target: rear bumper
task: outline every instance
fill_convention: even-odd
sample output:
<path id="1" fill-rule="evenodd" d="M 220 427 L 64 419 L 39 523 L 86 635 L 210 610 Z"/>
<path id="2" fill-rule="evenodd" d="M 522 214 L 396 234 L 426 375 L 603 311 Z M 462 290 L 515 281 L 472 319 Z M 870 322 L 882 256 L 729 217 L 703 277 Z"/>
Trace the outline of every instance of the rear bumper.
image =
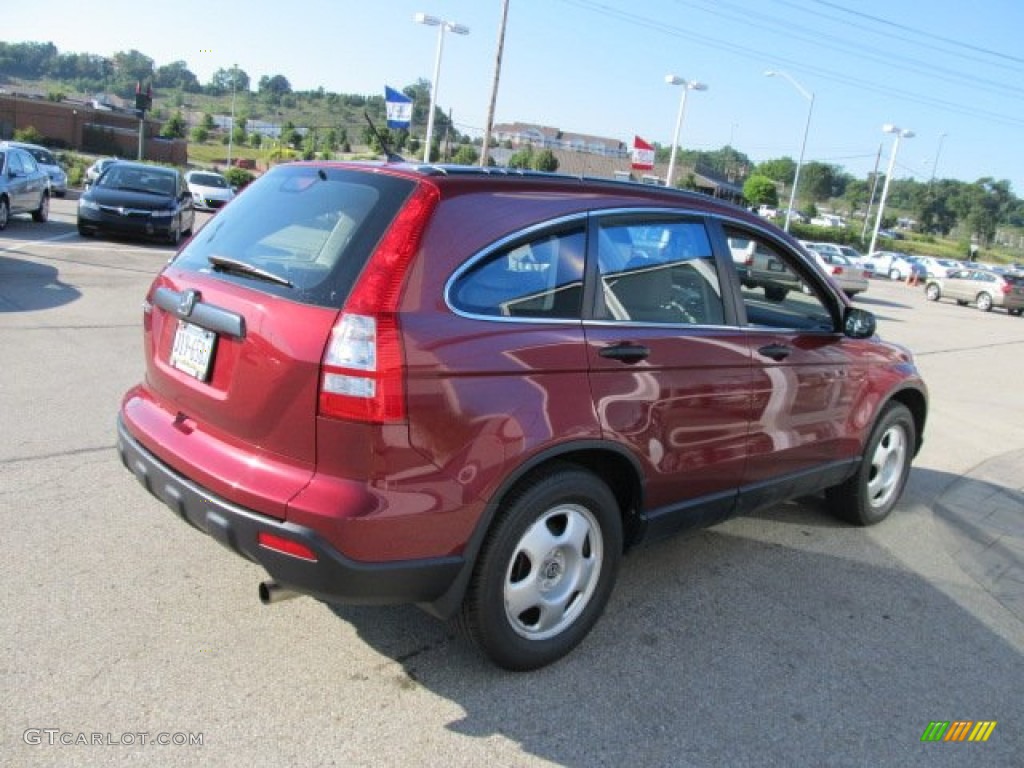
<path id="1" fill-rule="evenodd" d="M 123 463 L 149 492 L 162 501 L 183 520 L 212 537 L 231 551 L 262 566 L 272 578 L 287 588 L 330 602 L 369 604 L 430 603 L 442 596 L 452 584 L 464 563 L 463 557 L 448 557 L 408 561 L 373 563 L 355 561 L 342 555 L 312 529 L 272 518 L 235 505 L 208 492 L 163 463 L 133 438 L 119 416 L 118 421 L 118 450 Z M 315 560 L 285 554 L 262 546 L 257 540 L 261 533 L 275 535 L 302 544 L 315 554 Z"/>

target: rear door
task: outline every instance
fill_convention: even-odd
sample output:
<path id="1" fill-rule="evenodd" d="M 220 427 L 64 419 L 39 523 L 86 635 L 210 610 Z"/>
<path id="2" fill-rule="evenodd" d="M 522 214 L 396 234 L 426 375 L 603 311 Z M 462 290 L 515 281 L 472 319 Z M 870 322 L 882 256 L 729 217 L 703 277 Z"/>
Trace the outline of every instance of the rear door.
<path id="1" fill-rule="evenodd" d="M 596 288 L 585 330 L 592 396 L 604 436 L 623 445 L 643 464 L 646 477 L 646 506 L 650 532 L 667 533 L 681 526 L 711 523 L 733 512 L 738 484 L 744 472 L 751 387 L 750 351 L 723 298 L 723 282 L 703 220 L 674 214 L 632 213 L 592 217 L 588 264 Z"/>

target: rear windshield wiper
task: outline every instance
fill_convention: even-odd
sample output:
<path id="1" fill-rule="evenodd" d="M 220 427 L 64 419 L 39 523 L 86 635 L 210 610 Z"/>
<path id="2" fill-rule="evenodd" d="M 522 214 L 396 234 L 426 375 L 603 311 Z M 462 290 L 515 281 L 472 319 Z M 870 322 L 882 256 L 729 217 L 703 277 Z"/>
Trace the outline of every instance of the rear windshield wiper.
<path id="1" fill-rule="evenodd" d="M 216 270 L 249 276 L 288 287 L 294 287 L 292 282 L 285 278 L 245 262 L 227 257 L 213 255 L 208 257 L 208 261 Z"/>

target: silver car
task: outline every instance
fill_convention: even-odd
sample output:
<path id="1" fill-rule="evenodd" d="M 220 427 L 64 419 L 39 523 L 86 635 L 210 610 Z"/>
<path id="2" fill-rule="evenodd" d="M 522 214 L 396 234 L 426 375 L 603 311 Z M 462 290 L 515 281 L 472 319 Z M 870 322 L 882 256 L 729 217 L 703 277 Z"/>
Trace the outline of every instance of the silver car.
<path id="1" fill-rule="evenodd" d="M 1020 315 L 1024 309 L 1024 277 L 1011 274 L 1001 274 L 983 269 L 961 269 L 954 270 L 944 277 L 933 277 L 928 279 L 925 286 L 925 296 L 932 301 L 937 301 L 941 298 L 954 299 L 961 307 L 973 303 L 982 311 L 989 311 L 994 307 L 1004 307 L 1010 315 Z"/>
<path id="2" fill-rule="evenodd" d="M 5 145 L 22 149 L 32 155 L 40 169 L 44 171 L 49 178 L 51 195 L 58 197 L 64 197 L 67 190 L 67 175 L 52 152 L 47 148 L 37 145 L 23 142 L 11 141 L 5 141 Z"/>
<path id="3" fill-rule="evenodd" d="M 814 248 L 808 248 L 809 252 L 813 255 L 818 263 L 848 297 L 853 298 L 856 294 L 866 292 L 869 287 L 868 272 L 863 266 L 856 264 L 840 253 L 822 252 Z"/>

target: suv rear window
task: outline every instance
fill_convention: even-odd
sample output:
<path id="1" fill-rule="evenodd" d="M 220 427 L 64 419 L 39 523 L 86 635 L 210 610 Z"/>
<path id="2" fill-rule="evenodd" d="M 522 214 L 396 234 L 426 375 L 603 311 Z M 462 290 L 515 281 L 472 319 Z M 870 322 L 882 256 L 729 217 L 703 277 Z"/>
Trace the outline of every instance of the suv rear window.
<path id="1" fill-rule="evenodd" d="M 176 259 L 175 265 L 199 271 L 214 272 L 214 262 L 237 261 L 277 280 L 259 280 L 235 270 L 215 270 L 223 279 L 240 282 L 263 291 L 308 304 L 340 307 L 373 249 L 413 189 L 414 181 L 381 174 L 293 164 L 276 167 L 245 189 L 234 203 L 217 214 L 188 244 Z"/>

